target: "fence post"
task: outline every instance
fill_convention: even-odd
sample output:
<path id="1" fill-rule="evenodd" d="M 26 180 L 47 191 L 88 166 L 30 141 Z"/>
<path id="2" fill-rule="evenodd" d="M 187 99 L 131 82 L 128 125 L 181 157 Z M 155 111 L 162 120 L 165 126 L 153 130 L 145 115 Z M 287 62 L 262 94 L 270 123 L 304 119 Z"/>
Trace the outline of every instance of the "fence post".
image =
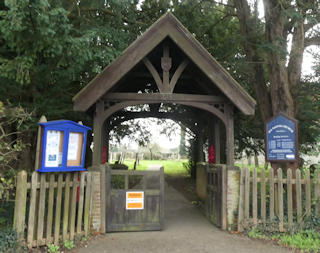
<path id="1" fill-rule="evenodd" d="M 22 170 L 24 171 L 19 172 L 17 176 L 17 181 L 16 192 L 15 201 L 14 218 L 13 227 L 17 234 L 19 240 L 23 239 L 25 226 L 26 203 L 27 199 L 27 175 L 26 171 Z"/>
<path id="2" fill-rule="evenodd" d="M 284 232 L 284 218 L 283 201 L 283 185 L 282 170 L 280 167 L 277 172 L 278 176 L 278 208 L 279 226 L 279 230 L 280 232 Z"/>
<path id="3" fill-rule="evenodd" d="M 297 216 L 297 220 L 299 225 L 301 225 L 302 221 L 302 204 L 301 187 L 301 173 L 300 169 L 296 169 L 296 192 Z"/>

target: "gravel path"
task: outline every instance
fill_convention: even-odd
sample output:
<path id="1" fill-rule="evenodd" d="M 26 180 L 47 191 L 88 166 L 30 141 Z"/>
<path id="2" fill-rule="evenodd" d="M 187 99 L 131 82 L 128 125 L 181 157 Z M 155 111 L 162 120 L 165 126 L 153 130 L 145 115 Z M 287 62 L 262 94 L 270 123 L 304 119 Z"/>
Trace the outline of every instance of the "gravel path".
<path id="1" fill-rule="evenodd" d="M 88 253 L 107 253 L 111 252 L 114 253 L 139 253 L 170 252 L 193 253 L 199 252 L 230 253 L 287 253 L 293 251 L 274 245 L 271 243 L 231 234 L 222 231 L 210 224 L 198 209 L 187 200 L 180 193 L 166 183 L 165 188 L 166 205 L 165 226 L 164 231 L 144 232 L 133 232 L 111 233 L 102 236 L 90 243 L 87 248 L 78 249 L 77 252 Z"/>

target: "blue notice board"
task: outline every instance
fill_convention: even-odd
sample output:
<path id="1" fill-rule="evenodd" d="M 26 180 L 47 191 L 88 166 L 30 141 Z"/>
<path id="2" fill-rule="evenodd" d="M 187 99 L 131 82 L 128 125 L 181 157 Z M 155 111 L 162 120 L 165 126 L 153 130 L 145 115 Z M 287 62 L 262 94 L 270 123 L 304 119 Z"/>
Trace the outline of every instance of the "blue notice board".
<path id="1" fill-rule="evenodd" d="M 297 141 L 297 121 L 289 118 L 283 114 L 279 114 L 279 115 L 266 124 L 266 152 L 268 161 L 295 161 L 297 158 L 297 149 L 296 145 Z"/>

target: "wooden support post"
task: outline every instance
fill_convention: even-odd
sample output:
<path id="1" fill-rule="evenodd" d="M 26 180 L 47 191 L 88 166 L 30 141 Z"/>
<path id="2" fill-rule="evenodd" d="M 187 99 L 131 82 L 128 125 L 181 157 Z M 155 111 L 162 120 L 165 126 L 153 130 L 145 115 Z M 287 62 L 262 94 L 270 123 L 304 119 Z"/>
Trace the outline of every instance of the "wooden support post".
<path id="1" fill-rule="evenodd" d="M 215 139 L 214 143 L 215 149 L 215 160 L 216 164 L 220 164 L 221 162 L 221 157 L 220 152 L 221 154 L 220 143 L 220 129 L 219 124 L 220 123 L 216 122 L 214 124 L 214 135 Z"/>
<path id="2" fill-rule="evenodd" d="M 94 135 L 93 139 L 94 141 L 93 156 L 92 161 L 92 165 L 99 165 L 101 164 L 102 154 L 102 124 L 103 124 L 102 120 L 102 116 L 104 109 L 104 102 L 102 101 L 98 101 L 96 104 L 96 109 L 94 117 L 93 130 Z"/>
<path id="3" fill-rule="evenodd" d="M 43 131 L 41 126 L 38 127 L 37 142 L 36 150 L 35 165 L 35 170 L 39 169 L 40 167 L 40 157 L 41 149 L 42 133 Z M 46 116 L 42 115 L 39 121 L 39 123 L 42 123 L 47 122 Z"/>
<path id="4" fill-rule="evenodd" d="M 227 165 L 230 166 L 234 166 L 234 125 L 233 110 L 233 106 L 231 105 L 225 105 L 225 113 L 227 118 L 226 131 L 226 142 L 227 148 L 226 146 L 227 154 Z"/>
<path id="5" fill-rule="evenodd" d="M 13 223 L 13 227 L 17 234 L 19 240 L 22 240 L 24 235 L 25 225 L 26 208 L 27 194 L 27 175 L 26 171 L 22 170 L 24 171 L 19 172 L 17 176 L 17 183 L 15 200 L 14 219 Z"/>

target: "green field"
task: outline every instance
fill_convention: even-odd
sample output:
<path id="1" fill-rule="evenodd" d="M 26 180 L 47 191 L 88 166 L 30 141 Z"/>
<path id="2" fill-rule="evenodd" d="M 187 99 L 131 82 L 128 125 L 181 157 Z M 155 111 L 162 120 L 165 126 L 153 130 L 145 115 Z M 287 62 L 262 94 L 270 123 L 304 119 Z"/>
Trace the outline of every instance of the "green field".
<path id="1" fill-rule="evenodd" d="M 138 166 L 137 165 L 137 170 L 146 170 L 150 165 L 154 164 L 158 164 L 163 166 L 166 174 L 183 174 L 187 175 L 187 171 L 183 165 L 183 163 L 185 163 L 188 161 L 186 160 L 142 160 Z M 130 168 L 128 169 L 133 169 L 134 165 L 134 160 L 125 160 L 124 163 L 125 164 Z"/>

